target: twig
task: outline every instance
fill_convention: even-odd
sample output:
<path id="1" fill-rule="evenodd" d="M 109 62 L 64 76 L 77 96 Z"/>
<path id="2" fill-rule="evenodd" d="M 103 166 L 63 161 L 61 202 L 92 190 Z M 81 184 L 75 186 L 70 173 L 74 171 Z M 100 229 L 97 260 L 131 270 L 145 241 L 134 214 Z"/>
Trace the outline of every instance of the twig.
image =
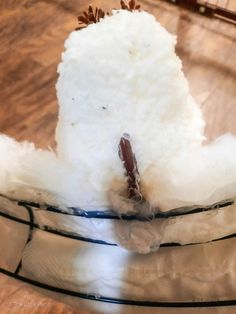
<path id="1" fill-rule="evenodd" d="M 101 19 L 105 17 L 105 15 L 109 15 L 109 12 L 106 12 L 99 8 L 95 8 L 95 11 L 91 5 L 90 5 L 87 11 L 84 11 L 82 15 L 78 16 L 78 20 L 79 26 L 74 30 L 80 30 L 86 27 L 91 24 L 100 22 Z M 121 0 L 120 3 L 121 9 L 130 11 L 139 10 L 141 6 L 137 4 L 136 4 L 135 0 L 130 0 L 127 5 L 125 2 L 126 1 Z"/>
<path id="2" fill-rule="evenodd" d="M 120 141 L 119 146 L 119 156 L 121 160 L 122 161 L 126 171 L 126 175 L 128 178 L 128 198 L 130 199 L 134 199 L 141 200 L 142 198 L 139 187 L 139 174 L 137 166 L 137 162 L 134 154 L 133 153 L 130 141 L 130 138 L 128 134 L 124 134 Z"/>
<path id="3" fill-rule="evenodd" d="M 131 11 L 135 10 L 139 10 L 141 7 L 141 5 L 137 4 L 136 4 L 135 0 L 130 0 L 128 4 L 128 6 L 125 2 L 125 1 L 122 0 L 120 1 L 121 9 Z"/>
<path id="4" fill-rule="evenodd" d="M 93 10 L 93 7 L 90 5 L 87 12 L 83 12 L 83 15 L 78 16 L 78 18 L 79 26 L 75 29 L 78 30 L 82 29 L 86 27 L 90 24 L 97 23 L 101 21 L 99 20 L 105 17 L 105 15 L 109 15 L 108 11 L 106 14 L 102 9 L 95 8 L 97 9 Z"/>

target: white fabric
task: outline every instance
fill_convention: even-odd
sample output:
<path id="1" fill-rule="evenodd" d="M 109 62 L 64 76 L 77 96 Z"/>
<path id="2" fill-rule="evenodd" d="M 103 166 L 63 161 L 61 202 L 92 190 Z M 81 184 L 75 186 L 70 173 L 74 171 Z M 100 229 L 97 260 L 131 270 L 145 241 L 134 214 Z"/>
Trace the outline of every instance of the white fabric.
<path id="1" fill-rule="evenodd" d="M 0 267 L 10 271 L 15 271 L 17 267 L 23 253 L 23 250 L 27 241 L 29 231 L 29 227 L 25 225 L 19 224 L 6 218 L 0 216 Z"/>
<path id="2" fill-rule="evenodd" d="M 36 280 L 60 287 L 82 292 L 117 298 L 145 300 L 156 300 L 168 301 L 172 300 L 185 301 L 194 301 L 214 300 L 235 298 L 236 292 L 236 267 L 235 263 L 236 257 L 236 239 L 232 239 L 194 246 L 190 246 L 174 248 L 162 248 L 158 252 L 145 255 L 135 254 L 121 248 L 94 244 L 63 238 L 43 231 L 35 230 L 33 239 L 26 247 L 23 258 L 23 273 Z"/>
<path id="3" fill-rule="evenodd" d="M 84 242 L 70 239 L 43 231 L 34 229 L 32 241 L 26 246 L 23 252 L 22 268 L 20 274 L 32 279 L 54 286 L 81 292 L 117 298 L 141 300 L 170 301 L 200 301 L 230 299 L 234 299 L 236 295 L 236 239 L 231 239 L 192 246 L 165 248 L 161 248 L 158 252 L 145 255 L 134 253 L 122 248 Z M 28 236 L 29 227 L 16 222 L 10 221 L 6 218 L 0 217 L 0 244 L 1 250 L 0 261 L 1 265 L 7 264 L 9 270 L 14 271 Z M 105 304 L 105 303 L 87 301 L 62 295 L 62 300 L 73 305 L 79 304 L 91 309 L 95 309 L 95 313 L 109 313 L 126 314 L 143 313 L 147 314 L 166 313 L 229 313 L 224 308 L 197 310 L 193 309 L 187 310 L 148 308 Z M 7 212 L 13 214 L 15 209 L 19 209 L 17 216 L 29 220 L 27 211 L 11 202 L 7 201 L 4 206 L 2 201 L 0 207 L 1 211 L 7 205 L 12 204 Z M 68 219 L 72 217 L 53 213 L 56 217 L 64 216 Z M 13 249 L 7 252 L 10 243 Z M 36 211 L 36 215 L 44 211 Z M 44 290 L 44 293 L 52 293 Z M 52 294 L 57 298 L 57 294 Z M 230 208 L 226 209 L 230 212 Z"/>

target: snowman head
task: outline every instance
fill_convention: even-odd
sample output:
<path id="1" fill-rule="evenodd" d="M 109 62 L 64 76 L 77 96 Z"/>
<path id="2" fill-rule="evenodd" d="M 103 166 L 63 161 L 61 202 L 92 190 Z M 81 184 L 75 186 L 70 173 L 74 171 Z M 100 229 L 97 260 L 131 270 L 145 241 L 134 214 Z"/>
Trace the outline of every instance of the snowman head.
<path id="1" fill-rule="evenodd" d="M 183 74 L 181 62 L 175 53 L 176 37 L 170 34 L 157 22 L 153 16 L 145 12 L 136 10 L 114 10 L 110 16 L 102 14 L 99 23 L 90 24 L 85 28 L 71 33 L 65 44 L 65 51 L 62 56 L 62 61 L 58 68 L 59 76 L 57 84 L 57 92 L 60 108 L 56 135 L 59 156 L 73 166 L 78 173 L 82 184 L 88 186 L 83 191 L 80 201 L 85 206 L 92 203 L 102 205 L 109 203 L 107 195 L 108 190 L 119 190 L 125 188 L 127 181 L 124 168 L 118 156 L 118 145 L 123 134 L 129 134 L 138 165 L 142 193 L 151 204 L 156 206 L 158 197 L 155 191 L 161 177 L 170 160 L 184 150 L 199 146 L 203 138 L 202 132 L 204 124 L 199 109 L 193 100 L 189 92 L 188 84 Z"/>

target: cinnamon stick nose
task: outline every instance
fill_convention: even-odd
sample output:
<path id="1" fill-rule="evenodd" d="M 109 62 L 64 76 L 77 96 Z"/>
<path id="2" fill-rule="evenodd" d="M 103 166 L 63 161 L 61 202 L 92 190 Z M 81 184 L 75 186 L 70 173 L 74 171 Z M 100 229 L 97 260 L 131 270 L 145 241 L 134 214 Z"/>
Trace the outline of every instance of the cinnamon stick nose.
<path id="1" fill-rule="evenodd" d="M 129 199 L 135 199 L 139 200 L 142 199 L 142 194 L 141 196 L 139 185 L 140 179 L 138 170 L 137 163 L 134 153 L 133 153 L 129 134 L 124 134 L 122 138 L 121 136 L 120 142 L 118 147 L 119 149 L 119 156 L 123 164 L 126 171 L 126 175 L 128 178 L 128 189 L 127 194 Z"/>

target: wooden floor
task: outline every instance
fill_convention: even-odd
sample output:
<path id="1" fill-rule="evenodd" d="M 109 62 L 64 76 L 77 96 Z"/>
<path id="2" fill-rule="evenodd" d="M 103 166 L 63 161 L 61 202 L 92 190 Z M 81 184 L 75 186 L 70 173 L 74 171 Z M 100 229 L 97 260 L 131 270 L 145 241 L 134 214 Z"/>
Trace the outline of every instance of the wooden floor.
<path id="1" fill-rule="evenodd" d="M 87 0 L 0 0 L 0 131 L 14 137 L 18 140 L 29 140 L 35 142 L 38 147 L 55 146 L 54 137 L 54 132 L 57 116 L 57 103 L 55 91 L 56 72 L 65 39 L 72 30 L 77 26 L 76 17 L 88 4 Z M 177 9 L 174 5 L 169 5 L 159 0 L 140 0 L 142 7 L 157 16 L 159 20 L 169 31 L 178 35 L 177 52 L 183 60 L 184 71 L 189 81 L 192 92 L 202 108 L 207 123 L 206 134 L 210 140 L 225 132 L 232 132 L 236 134 L 236 27 L 217 20 L 212 20 Z M 0 279 L 0 314 L 13 313 L 21 314 L 50 313 L 83 313 L 46 297 L 29 286 L 9 279 L 2 275 Z M 107 10 L 117 7 L 119 0 L 90 0 L 89 2 Z M 220 0 L 218 1 L 210 1 L 226 6 L 232 10 L 236 10 L 236 0 Z"/>

